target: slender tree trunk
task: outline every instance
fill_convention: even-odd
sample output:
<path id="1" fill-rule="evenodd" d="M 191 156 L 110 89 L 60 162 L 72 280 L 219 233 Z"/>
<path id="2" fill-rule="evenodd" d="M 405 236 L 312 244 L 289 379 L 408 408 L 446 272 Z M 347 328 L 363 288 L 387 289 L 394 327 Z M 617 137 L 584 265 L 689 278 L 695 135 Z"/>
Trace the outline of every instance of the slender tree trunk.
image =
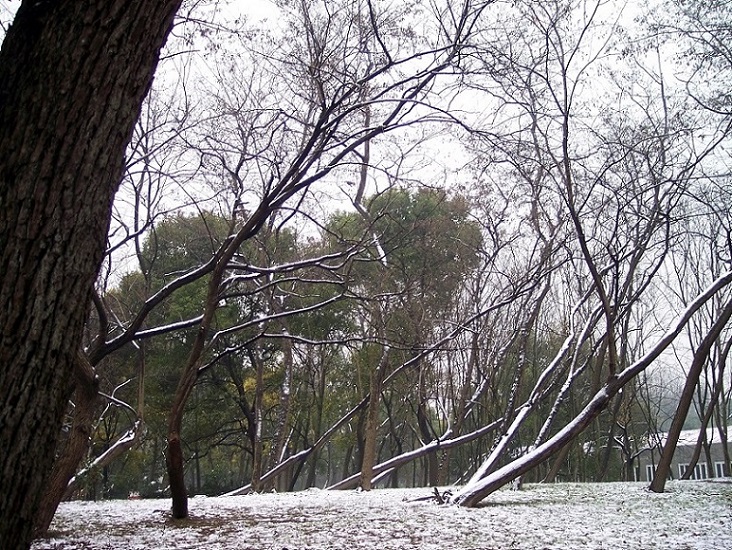
<path id="1" fill-rule="evenodd" d="M 313 430 L 315 437 L 319 439 L 322 431 L 323 417 L 323 410 L 325 402 L 326 372 L 324 365 L 324 361 L 321 361 L 318 375 L 317 402 Z M 317 467 L 319 451 L 315 450 L 310 458 L 310 467 L 306 483 L 307 488 L 316 486 Z"/>
<path id="2" fill-rule="evenodd" d="M 388 364 L 388 351 L 384 349 L 377 368 L 372 373 L 370 383 L 370 397 L 367 410 L 364 434 L 364 447 L 361 465 L 360 484 L 362 489 L 366 491 L 372 489 L 373 468 L 376 463 L 377 455 L 377 438 L 379 422 L 379 414 L 381 399 L 381 394 L 385 372 Z"/>
<path id="3" fill-rule="evenodd" d="M 350 471 L 350 465 L 353 456 L 354 444 L 349 444 L 344 453 L 344 458 L 341 476 L 344 479 L 348 477 Z"/>
<path id="4" fill-rule="evenodd" d="M 255 390 L 254 413 L 253 450 L 253 459 L 251 481 L 252 491 L 257 492 L 261 491 L 261 480 L 263 472 L 263 412 L 264 408 L 263 401 L 264 398 L 263 361 L 252 358 L 255 365 Z"/>
<path id="5" fill-rule="evenodd" d="M 292 341 L 288 336 L 287 326 L 284 321 L 280 321 L 280 329 L 283 336 L 281 341 L 282 345 L 283 365 L 283 380 L 280 389 L 280 394 L 279 405 L 273 438 L 273 444 L 270 450 L 270 454 L 268 464 L 275 465 L 283 461 L 289 436 L 288 426 L 290 421 L 290 407 L 293 378 L 293 354 Z M 273 307 L 273 311 L 279 313 L 278 309 Z"/>
<path id="6" fill-rule="evenodd" d="M 35 518 L 34 537 L 41 537 L 45 536 L 58 506 L 66 493 L 69 480 L 73 477 L 79 464 L 89 449 L 92 428 L 96 415 L 96 406 L 98 402 L 98 389 L 99 383 L 94 370 L 81 350 L 78 354 L 77 365 L 74 370 L 76 386 L 74 394 L 74 401 L 75 409 L 70 433 L 59 457 L 55 460 L 51 474 Z"/>
<path id="7" fill-rule="evenodd" d="M 553 483 L 558 475 L 568 456 L 571 449 L 572 444 L 571 442 L 563 446 L 555 458 L 549 471 L 542 482 Z"/>
<path id="8" fill-rule="evenodd" d="M 419 376 L 418 391 L 417 422 L 423 443 L 423 445 L 428 443 L 436 438 L 429 421 L 427 407 L 427 396 L 425 378 L 421 361 L 420 360 L 418 368 L 418 378 Z M 426 466 L 426 485 L 431 486 L 438 486 L 439 471 L 438 456 L 434 453 L 429 453 L 425 456 Z"/>
<path id="9" fill-rule="evenodd" d="M 724 459 L 723 470 L 723 476 L 730 477 L 730 468 L 731 460 L 729 451 L 727 423 L 728 422 L 726 405 L 727 401 L 724 384 L 726 365 L 729 354 L 732 347 L 732 338 L 729 338 L 723 346 L 718 359 L 720 373 L 718 381 L 720 388 L 721 399 L 719 400 L 714 413 Z"/>
<path id="10" fill-rule="evenodd" d="M 472 331 L 471 339 L 470 354 L 468 360 L 468 369 L 465 375 L 463 384 L 460 389 L 453 425 L 453 434 L 458 437 L 462 432 L 464 423 L 469 416 L 482 393 L 479 389 L 488 387 L 486 385 L 480 384 L 477 392 L 471 397 L 472 380 L 474 376 L 474 372 L 478 371 L 478 364 L 481 354 L 479 344 L 479 330 Z M 439 476 L 439 486 L 443 486 L 447 484 L 448 480 L 452 453 L 449 449 L 444 449 L 442 453 Z"/>
<path id="11" fill-rule="evenodd" d="M 721 389 L 721 380 L 715 384 L 713 394 L 701 420 L 698 437 L 691 457 L 689 461 L 689 465 L 687 471 L 681 478 L 689 480 L 701 456 L 702 448 L 706 451 L 707 460 L 709 463 L 709 444 L 707 440 L 707 431 L 709 423 L 712 418 L 715 409 L 719 400 Z M 713 467 L 709 469 L 710 476 L 714 475 Z"/>
<path id="12" fill-rule="evenodd" d="M 726 423 L 727 421 L 727 417 L 721 415 L 719 408 L 716 409 L 715 415 L 718 433 L 720 437 L 720 441 L 723 457 L 723 466 L 722 470 L 723 476 L 728 477 L 731 475 L 730 466 L 732 459 L 730 455 L 729 448 Z"/>
<path id="13" fill-rule="evenodd" d="M 226 240 L 209 262 L 214 266 L 209 279 L 203 315 L 197 331 L 195 339 L 181 374 L 168 418 L 168 449 L 166 461 L 172 500 L 172 516 L 176 519 L 186 518 L 188 514 L 188 497 L 185 484 L 184 461 L 181 438 L 182 425 L 186 404 L 201 372 L 202 359 L 210 331 L 213 325 L 218 307 L 222 281 L 227 268 L 227 264 L 242 244 L 258 232 L 271 212 L 269 202 L 263 201 L 237 233 Z M 231 230 L 235 229 L 233 220 Z"/>
<path id="14" fill-rule="evenodd" d="M 652 481 L 649 488 L 653 491 L 659 493 L 664 492 L 666 481 L 670 473 L 673 456 L 686 418 L 693 399 L 694 391 L 712 346 L 726 325 L 732 315 L 732 300 L 728 300 L 719 316 L 695 352 L 689 372 L 670 428 Z"/>
<path id="15" fill-rule="evenodd" d="M 173 399 L 168 418 L 168 423 L 166 463 L 172 501 L 171 512 L 174 519 L 188 518 L 188 493 L 186 488 L 185 477 L 184 460 L 181 436 L 183 418 L 187 402 L 199 377 L 201 362 L 209 329 L 212 325 L 218 302 L 218 293 L 224 270 L 224 264 L 218 262 L 209 280 L 207 296 L 203 317 L 190 352 L 181 374 Z M 220 260 L 221 249 L 214 260 Z"/>
<path id="16" fill-rule="evenodd" d="M 629 382 L 648 367 L 678 336 L 693 314 L 720 290 L 732 282 L 732 272 L 727 272 L 714 281 L 710 286 L 691 303 L 659 341 L 640 359 L 622 371 L 609 378 L 603 386 L 577 415 L 571 420 L 554 436 L 525 455 L 481 479 L 462 488 L 452 499 L 454 503 L 463 506 L 474 506 L 487 496 L 512 480 L 523 475 L 557 453 L 567 444 L 575 439 L 607 407 L 610 400 Z"/>
<path id="17" fill-rule="evenodd" d="M 188 514 L 188 495 L 185 482 L 184 460 L 181 437 L 182 421 L 187 401 L 198 377 L 198 368 L 188 368 L 182 377 L 175 394 L 168 421 L 168 428 L 166 462 L 172 500 L 172 516 L 177 519 L 186 518 Z"/>
<path id="18" fill-rule="evenodd" d="M 601 460 L 597 476 L 596 481 L 600 482 L 604 480 L 607 475 L 610 466 L 610 462 L 613 452 L 615 449 L 615 431 L 616 425 L 615 420 L 618 415 L 623 402 L 624 394 L 619 394 L 614 400 L 611 409 L 609 426 L 607 436 L 607 442 L 603 449 L 601 456 Z"/>
<path id="19" fill-rule="evenodd" d="M 94 283 L 105 249 L 112 201 L 123 172 L 124 152 L 180 0 L 137 2 L 114 0 L 79 2 L 43 2 L 23 0 L 0 50 L 0 319 L 0 487 L 0 539 L 4 547 L 18 549 L 29 547 L 35 514 L 51 468 L 63 416 L 72 388 L 72 374 Z"/>

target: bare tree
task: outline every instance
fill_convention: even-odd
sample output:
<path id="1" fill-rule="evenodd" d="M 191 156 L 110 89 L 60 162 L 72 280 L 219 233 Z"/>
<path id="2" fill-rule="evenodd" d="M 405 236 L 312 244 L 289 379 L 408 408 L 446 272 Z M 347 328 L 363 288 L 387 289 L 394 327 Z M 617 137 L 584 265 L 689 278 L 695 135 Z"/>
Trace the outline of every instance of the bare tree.
<path id="1" fill-rule="evenodd" d="M 462 505 L 473 505 L 503 483 L 521 475 L 561 450 L 612 402 L 604 463 L 614 446 L 626 395 L 619 390 L 646 367 L 651 357 L 659 354 L 658 348 L 631 362 L 632 333 L 643 329 L 633 324 L 633 312 L 664 265 L 667 252 L 674 243 L 672 229 L 679 206 L 701 162 L 713 151 L 721 135 L 717 134 L 698 152 L 687 138 L 692 122 L 680 116 L 684 105 L 667 95 L 662 74 L 646 69 L 654 96 L 631 98 L 637 118 L 620 119 L 609 109 L 583 103 L 583 91 L 589 78 L 602 78 L 597 71 L 612 48 L 615 21 L 603 19 L 604 2 L 559 2 L 517 6 L 522 21 L 529 22 L 518 31 L 506 31 L 510 26 L 500 24 L 497 39 L 485 40 L 490 46 L 476 54 L 474 70 L 476 89 L 495 99 L 500 113 L 493 130 L 484 132 L 480 139 L 494 147 L 484 158 L 498 166 L 511 166 L 514 174 L 529 174 L 535 189 L 549 190 L 552 203 L 570 230 L 566 245 L 572 254 L 571 266 L 575 281 L 566 288 L 579 296 L 572 315 L 583 314 L 581 338 L 575 343 L 570 340 L 576 359 L 589 350 L 589 362 L 571 363 L 564 387 L 558 394 L 553 411 L 524 456 L 489 474 L 498 457 L 494 452 L 454 500 Z M 594 397 L 588 396 L 583 412 L 550 437 L 549 426 L 569 387 L 584 375 L 591 375 Z M 519 414 L 510 432 L 517 430 L 522 419 Z M 556 359 L 558 365 L 564 365 L 561 352 Z M 663 348 L 672 340 L 664 339 Z"/>
<path id="2" fill-rule="evenodd" d="M 616 395 L 619 390 L 649 366 L 679 335 L 690 318 L 713 296 L 732 282 L 732 272 L 728 272 L 718 279 L 692 302 L 661 339 L 640 359 L 607 381 L 579 413 L 558 432 L 544 443 L 523 457 L 503 467 L 477 482 L 465 487 L 454 496 L 453 503 L 464 506 L 473 506 L 509 481 L 525 473 L 547 458 L 553 455 L 585 429 L 590 422 L 607 406 L 610 399 Z"/>
<path id="3" fill-rule="evenodd" d="M 180 432 L 186 403 L 201 372 L 204 354 L 227 275 L 233 267 L 232 260 L 243 243 L 254 236 L 265 224 L 272 213 L 300 195 L 316 182 L 320 181 L 357 153 L 360 146 L 376 136 L 414 122 L 409 116 L 415 105 L 425 100 L 433 82 L 441 72 L 452 64 L 472 34 L 474 26 L 486 4 L 466 3 L 450 13 L 456 17 L 452 21 L 441 13 L 444 34 L 439 44 L 423 52 L 411 50 L 407 56 L 392 50 L 390 40 L 379 25 L 386 13 L 379 12 L 374 5 L 345 3 L 336 10 L 324 4 L 304 3 L 297 7 L 297 19 L 304 23 L 304 33 L 288 45 L 301 48 L 295 58 L 303 53 L 310 57 L 295 71 L 307 79 L 301 143 L 284 165 L 274 164 L 267 168 L 264 189 L 258 204 L 243 220 L 240 226 L 232 225 L 232 236 L 213 257 L 203 315 L 178 385 L 169 417 L 167 464 L 173 502 L 173 517 L 187 517 L 187 503 Z M 359 20 L 367 20 L 368 39 L 378 53 L 378 63 L 372 64 L 360 59 L 362 33 L 347 33 L 338 38 L 338 33 L 345 32 Z M 365 102 L 380 106 L 377 120 L 375 112 L 371 127 L 364 130 L 360 123 Z M 424 64 L 404 74 L 400 69 L 421 58 L 427 60 Z M 350 40 L 357 40 L 355 52 L 347 46 Z M 363 89 L 373 90 L 364 98 Z M 282 55 L 276 51 L 271 57 Z"/>

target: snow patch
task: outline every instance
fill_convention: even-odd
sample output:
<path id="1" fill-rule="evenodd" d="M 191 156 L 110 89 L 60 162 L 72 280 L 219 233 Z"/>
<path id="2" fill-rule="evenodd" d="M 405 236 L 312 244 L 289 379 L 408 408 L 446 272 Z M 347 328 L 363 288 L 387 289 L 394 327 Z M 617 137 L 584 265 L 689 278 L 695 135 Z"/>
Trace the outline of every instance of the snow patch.
<path id="1" fill-rule="evenodd" d="M 387 489 L 368 492 L 318 491 L 194 499 L 190 500 L 191 519 L 180 521 L 170 520 L 168 500 L 143 500 L 63 503 L 52 526 L 52 538 L 34 542 L 31 550 L 119 548 L 132 549 L 305 549 L 392 550 L 408 548 L 431 550 L 453 549 L 520 548 L 524 550 L 594 549 L 687 549 L 708 550 L 732 547 L 732 484 L 696 482 L 670 482 L 668 492 L 659 495 L 648 491 L 644 484 L 632 483 L 530 485 L 522 491 L 502 490 L 491 494 L 480 508 L 469 509 L 414 500 L 432 494 L 430 489 Z"/>

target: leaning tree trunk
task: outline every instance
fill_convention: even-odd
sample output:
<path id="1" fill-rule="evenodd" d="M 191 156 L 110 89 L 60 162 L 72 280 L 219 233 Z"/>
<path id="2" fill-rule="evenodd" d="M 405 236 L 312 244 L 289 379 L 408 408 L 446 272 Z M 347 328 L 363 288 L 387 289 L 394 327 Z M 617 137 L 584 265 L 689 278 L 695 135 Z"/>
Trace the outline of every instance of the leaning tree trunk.
<path id="1" fill-rule="evenodd" d="M 666 481 L 670 473 L 673 456 L 685 421 L 692 402 L 695 388 L 713 345 L 732 316 L 732 300 L 729 300 L 695 352 L 679 402 L 662 451 L 660 459 L 649 488 L 653 492 L 660 493 L 664 492 Z"/>
<path id="2" fill-rule="evenodd" d="M 172 499 L 171 513 L 174 519 L 188 518 L 188 495 L 185 483 L 184 460 L 181 436 L 183 418 L 187 402 L 201 373 L 202 361 L 209 334 L 214 322 L 218 306 L 222 282 L 228 263 L 244 241 L 250 238 L 258 232 L 271 212 L 269 202 L 264 200 L 235 235 L 230 236 L 220 247 L 209 262 L 213 267 L 208 283 L 203 315 L 185 365 L 184 364 L 168 417 L 166 463 Z"/>
<path id="3" fill-rule="evenodd" d="M 57 454 L 44 494 L 39 503 L 35 519 L 34 534 L 36 538 L 45 537 L 58 507 L 63 500 L 70 497 L 87 474 L 105 467 L 138 443 L 145 429 L 144 418 L 144 345 L 140 348 L 141 354 L 137 376 L 138 380 L 138 399 L 137 420 L 113 445 L 81 470 L 77 468 L 91 448 L 93 426 L 97 418 L 97 406 L 100 401 L 99 380 L 87 354 L 80 350 L 74 372 L 75 384 L 73 399 L 74 409 L 71 429 L 61 449 Z"/>
<path id="4" fill-rule="evenodd" d="M 554 436 L 528 453 L 485 477 L 463 487 L 452 499 L 453 503 L 466 507 L 474 506 L 490 494 L 514 479 L 523 475 L 560 451 L 566 445 L 572 441 L 607 407 L 610 400 L 628 383 L 647 368 L 678 336 L 691 317 L 695 313 L 712 297 L 720 290 L 732 282 L 732 270 L 721 276 L 691 303 L 661 339 L 640 359 L 622 371 L 611 376 L 589 401 L 581 412 L 571 420 Z"/>
<path id="5" fill-rule="evenodd" d="M 77 365 L 74 374 L 76 385 L 74 392 L 74 399 L 75 410 L 70 433 L 62 451 L 55 461 L 47 484 L 36 513 L 34 528 L 34 537 L 40 537 L 45 536 L 58 506 L 66 494 L 68 483 L 76 471 L 77 467 L 84 457 L 89 448 L 92 427 L 95 420 L 99 383 L 96 373 L 84 353 L 80 351 L 77 357 Z"/>
<path id="6" fill-rule="evenodd" d="M 172 500 L 172 516 L 176 519 L 188 518 L 188 495 L 185 480 L 185 466 L 181 436 L 183 418 L 187 402 L 194 388 L 199 375 L 200 359 L 203 349 L 205 335 L 199 334 L 193 348 L 190 358 L 182 374 L 174 396 L 168 420 L 166 463 Z"/>
<path id="7" fill-rule="evenodd" d="M 31 539 L 34 514 L 54 457 L 58 434 L 71 389 L 72 371 L 93 286 L 104 253 L 113 197 L 122 175 L 124 152 L 180 0 L 129 2 L 125 0 L 92 0 L 85 2 L 23 0 L 0 49 L 0 291 L 0 463 L 0 539 L 5 548 L 28 548 Z"/>
<path id="8" fill-rule="evenodd" d="M 709 464 L 710 450 L 710 443 L 707 438 L 707 432 L 709 424 L 719 401 L 722 387 L 723 373 L 722 371 L 717 381 L 715 382 L 712 396 L 700 423 L 699 432 L 692 455 L 689 460 L 687 470 L 681 477 L 681 479 L 690 479 L 701 456 L 702 449 L 706 450 L 705 455 Z M 715 477 L 712 475 L 714 471 L 712 462 L 709 466 L 710 477 Z"/>

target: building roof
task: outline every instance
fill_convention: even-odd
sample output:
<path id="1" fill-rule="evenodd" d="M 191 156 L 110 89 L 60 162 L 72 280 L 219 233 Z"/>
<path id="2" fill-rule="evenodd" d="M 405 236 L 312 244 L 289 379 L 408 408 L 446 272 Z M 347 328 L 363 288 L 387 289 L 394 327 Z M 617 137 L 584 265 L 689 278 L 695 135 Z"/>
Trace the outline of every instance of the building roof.
<path id="1" fill-rule="evenodd" d="M 700 433 L 700 429 L 682 430 L 681 431 L 677 446 L 695 446 Z M 706 433 L 707 441 L 710 443 L 718 443 L 721 441 L 717 427 L 712 428 L 707 428 Z M 649 437 L 651 440 L 651 444 L 657 443 L 660 439 L 660 445 L 666 445 L 667 433 L 660 433 L 655 435 L 651 434 Z M 732 426 L 728 426 L 727 429 L 728 433 L 732 434 Z"/>

